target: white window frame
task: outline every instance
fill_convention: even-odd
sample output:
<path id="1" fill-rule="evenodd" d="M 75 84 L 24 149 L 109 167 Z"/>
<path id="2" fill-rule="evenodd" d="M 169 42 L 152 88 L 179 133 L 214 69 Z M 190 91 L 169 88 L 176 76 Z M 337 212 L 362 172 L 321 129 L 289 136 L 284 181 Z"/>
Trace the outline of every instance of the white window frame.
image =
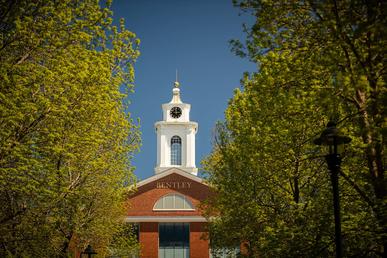
<path id="1" fill-rule="evenodd" d="M 182 166 L 182 139 L 180 136 L 176 135 L 174 135 L 170 140 L 171 151 L 170 154 L 170 162 L 172 166 Z M 176 147 L 173 145 L 177 145 Z"/>
<path id="2" fill-rule="evenodd" d="M 153 207 L 153 211 L 195 211 L 195 207 L 189 199 L 185 196 L 181 194 L 174 193 L 170 193 L 163 196 L 156 201 Z M 176 196 L 182 197 L 183 199 L 184 206 L 186 206 L 187 203 L 190 208 L 156 208 L 157 204 L 161 201 L 162 201 L 162 207 L 164 207 L 165 199 L 169 196 L 173 196 L 173 206 L 176 207 Z"/>

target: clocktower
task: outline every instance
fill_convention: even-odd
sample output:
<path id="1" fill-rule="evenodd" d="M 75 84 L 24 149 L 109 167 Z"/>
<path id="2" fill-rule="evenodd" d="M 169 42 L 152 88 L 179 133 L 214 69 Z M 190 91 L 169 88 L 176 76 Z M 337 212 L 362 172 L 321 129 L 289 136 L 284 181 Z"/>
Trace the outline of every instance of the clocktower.
<path id="1" fill-rule="evenodd" d="M 168 103 L 162 105 L 163 120 L 155 123 L 155 127 L 157 136 L 157 164 L 155 168 L 155 173 L 158 174 L 168 169 L 175 167 L 197 176 L 197 169 L 195 165 L 195 135 L 199 125 L 195 122 L 190 121 L 189 116 L 191 105 L 182 102 L 180 98 L 180 91 L 179 84 L 176 80 L 174 84 L 172 100 Z"/>

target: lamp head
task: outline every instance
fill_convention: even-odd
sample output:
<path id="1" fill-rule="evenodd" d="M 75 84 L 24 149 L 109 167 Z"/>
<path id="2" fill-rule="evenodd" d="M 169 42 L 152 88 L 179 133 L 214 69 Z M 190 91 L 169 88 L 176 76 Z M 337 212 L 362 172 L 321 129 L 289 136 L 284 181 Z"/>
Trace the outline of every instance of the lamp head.
<path id="1" fill-rule="evenodd" d="M 338 145 L 349 143 L 351 140 L 351 138 L 347 136 L 341 134 L 336 126 L 336 123 L 335 123 L 331 121 L 327 123 L 327 128 L 321 133 L 320 137 L 314 140 L 314 144 L 319 145 L 334 146 L 335 144 Z"/>

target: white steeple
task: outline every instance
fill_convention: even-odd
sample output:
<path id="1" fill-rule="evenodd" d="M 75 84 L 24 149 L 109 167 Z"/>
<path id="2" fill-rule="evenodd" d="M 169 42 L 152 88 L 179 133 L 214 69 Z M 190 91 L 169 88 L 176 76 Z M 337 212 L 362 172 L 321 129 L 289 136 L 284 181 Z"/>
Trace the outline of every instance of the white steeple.
<path id="1" fill-rule="evenodd" d="M 197 169 L 195 165 L 195 135 L 197 131 L 198 124 L 189 120 L 190 104 L 186 104 L 181 101 L 179 84 L 176 77 L 176 81 L 174 84 L 172 100 L 168 103 L 162 105 L 163 115 L 163 120 L 155 123 L 155 127 L 157 135 L 157 164 L 155 168 L 155 173 L 158 174 L 170 168 L 175 167 L 179 168 L 189 173 L 197 175 Z"/>

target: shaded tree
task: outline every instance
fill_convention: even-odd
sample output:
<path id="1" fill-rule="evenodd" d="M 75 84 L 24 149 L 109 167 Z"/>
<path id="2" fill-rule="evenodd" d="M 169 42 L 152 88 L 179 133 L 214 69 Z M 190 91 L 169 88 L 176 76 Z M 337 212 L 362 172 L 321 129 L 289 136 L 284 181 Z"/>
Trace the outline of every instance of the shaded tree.
<path id="1" fill-rule="evenodd" d="M 66 257 L 71 249 L 83 248 L 91 241 L 101 254 L 105 252 L 113 234 L 120 229 L 125 207 L 124 199 L 133 179 L 130 159 L 139 142 L 139 134 L 137 126 L 126 112 L 127 106 L 127 96 L 132 91 L 134 74 L 133 65 L 139 53 L 138 48 L 139 41 L 134 34 L 125 28 L 122 20 L 119 27 L 113 26 L 109 5 L 102 7 L 95 1 L 22 1 L 3 1 L 0 10 L 1 33 L 0 54 L 0 203 L 0 255 L 14 257 Z"/>
<path id="2" fill-rule="evenodd" d="M 334 254 L 331 207 L 330 186 L 324 161 L 319 158 L 323 154 L 311 144 L 312 139 L 316 138 L 330 118 L 335 118 L 339 124 L 353 139 L 353 143 L 346 151 L 341 176 L 344 252 L 349 257 L 382 256 L 386 249 L 386 180 L 384 176 L 384 152 L 385 100 L 386 96 L 384 46 L 386 42 L 385 33 L 385 5 L 380 1 L 273 1 L 234 1 L 235 5 L 256 17 L 255 23 L 250 27 L 246 27 L 247 39 L 245 44 L 234 40 L 234 49 L 238 55 L 246 56 L 258 65 L 258 72 L 242 79 L 243 91 L 237 90 L 226 111 L 226 121 L 217 131 L 217 138 L 213 152 L 205 162 L 206 168 L 210 174 L 210 181 L 218 192 L 218 198 L 211 201 L 214 209 L 218 209 L 221 214 L 213 225 L 213 237 L 222 243 L 222 237 L 245 243 L 251 257 L 262 255 L 272 257 L 324 257 Z M 221 234 L 225 230 L 229 235 Z"/>

